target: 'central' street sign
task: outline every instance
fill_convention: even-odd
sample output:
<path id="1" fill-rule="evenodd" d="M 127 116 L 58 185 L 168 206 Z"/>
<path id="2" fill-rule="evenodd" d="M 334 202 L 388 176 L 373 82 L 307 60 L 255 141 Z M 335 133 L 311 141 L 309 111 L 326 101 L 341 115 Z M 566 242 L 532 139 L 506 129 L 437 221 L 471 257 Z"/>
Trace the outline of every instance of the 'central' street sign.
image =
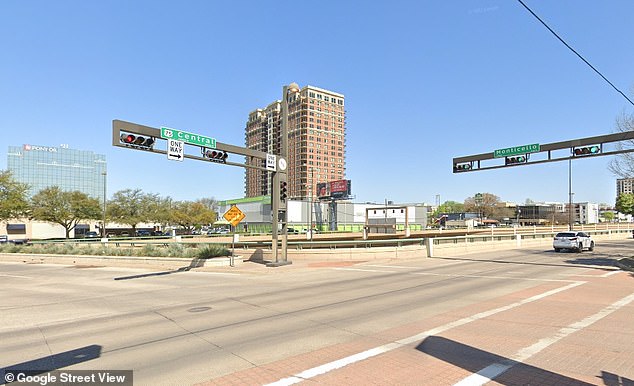
<path id="1" fill-rule="evenodd" d="M 190 144 L 215 149 L 216 147 L 216 139 L 214 138 L 203 136 L 198 134 L 190 133 L 166 127 L 161 127 L 160 130 L 161 134 L 161 138 L 170 140 L 171 139 L 181 141 Z"/>
<path id="2" fill-rule="evenodd" d="M 540 150 L 540 144 L 531 144 L 527 145 L 518 146 L 502 149 L 498 149 L 494 151 L 494 158 L 506 157 L 508 156 L 524 154 L 528 153 L 539 152 Z"/>

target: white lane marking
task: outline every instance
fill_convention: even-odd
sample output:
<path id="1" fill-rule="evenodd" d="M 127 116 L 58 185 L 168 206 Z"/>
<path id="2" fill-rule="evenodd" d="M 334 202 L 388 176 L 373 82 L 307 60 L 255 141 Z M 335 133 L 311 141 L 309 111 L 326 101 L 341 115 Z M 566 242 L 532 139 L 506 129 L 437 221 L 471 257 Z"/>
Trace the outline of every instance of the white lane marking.
<path id="1" fill-rule="evenodd" d="M 268 384 L 267 386 L 283 386 L 292 385 L 314 377 L 375 356 L 422 340 L 429 336 L 435 335 L 456 327 L 491 316 L 495 314 L 515 308 L 525 304 L 530 303 L 586 283 L 582 281 L 578 281 L 516 302 L 511 304 L 486 311 L 445 324 L 440 326 L 403 339 L 367 350 L 353 355 L 318 366 Z"/>
<path id="2" fill-rule="evenodd" d="M 545 279 L 529 278 L 513 276 L 495 276 L 483 275 L 461 274 L 449 274 L 426 272 L 409 272 L 413 275 L 432 276 L 466 278 L 502 279 L 507 280 L 507 279 L 514 280 L 534 281 L 545 282 L 563 282 L 567 283 L 576 282 L 575 280 L 553 279 Z M 354 268 L 346 268 L 338 267 L 332 269 L 338 270 L 370 272 L 389 273 L 393 273 L 396 271 L 377 270 Z M 417 269 L 417 267 L 391 266 L 389 265 L 363 265 L 367 267 L 389 268 L 406 269 Z M 589 275 L 593 277 L 598 277 L 593 275 Z"/>
<path id="3" fill-rule="evenodd" d="M 32 279 L 32 277 L 25 276 L 19 275 L 1 274 L 0 273 L 0 277 L 10 277 L 17 278 Z"/>
<path id="4" fill-rule="evenodd" d="M 454 386 L 479 386 L 491 381 L 508 370 L 515 365 L 528 359 L 555 343 L 564 338 L 595 323 L 623 307 L 634 301 L 634 292 L 628 296 L 610 305 L 594 314 L 560 329 L 554 335 L 541 339 L 532 345 L 521 349 L 517 352 L 508 360 L 503 361 L 490 365 L 455 384 Z"/>
<path id="5" fill-rule="evenodd" d="M 335 270 L 354 271 L 365 272 L 369 272 L 388 273 L 394 273 L 397 271 L 378 270 L 365 269 L 351 268 L 332 268 Z"/>
<path id="6" fill-rule="evenodd" d="M 191 273 L 197 275 L 213 275 L 232 276 L 242 276 L 242 274 L 238 273 L 221 272 L 203 271 L 190 271 L 187 273 Z"/>
<path id="7" fill-rule="evenodd" d="M 458 274 L 446 274 L 423 272 L 413 272 L 410 274 L 416 275 L 420 275 L 449 277 L 472 278 L 497 279 L 512 280 L 538 281 L 543 282 L 569 282 L 567 283 L 578 282 L 574 280 L 554 279 L 544 279 L 530 278 L 520 277 L 498 276 L 480 275 Z"/>
<path id="8" fill-rule="evenodd" d="M 617 268 L 613 269 L 608 267 L 606 268 L 611 270 L 611 271 L 600 275 L 584 274 L 575 274 L 571 275 L 567 274 L 559 274 L 561 275 L 568 276 L 581 277 L 585 277 L 604 278 L 609 277 L 619 273 L 624 272 Z"/>

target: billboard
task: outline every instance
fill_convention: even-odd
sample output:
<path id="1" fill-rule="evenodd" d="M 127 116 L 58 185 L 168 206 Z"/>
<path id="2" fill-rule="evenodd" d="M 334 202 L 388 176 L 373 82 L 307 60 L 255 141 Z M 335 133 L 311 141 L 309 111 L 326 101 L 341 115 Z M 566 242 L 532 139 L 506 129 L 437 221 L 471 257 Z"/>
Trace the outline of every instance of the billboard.
<path id="1" fill-rule="evenodd" d="M 330 198 L 346 198 L 351 195 L 351 185 L 350 180 L 339 180 L 335 181 L 330 181 L 329 186 L 330 184 Z"/>
<path id="2" fill-rule="evenodd" d="M 322 182 L 317 184 L 317 196 L 321 199 L 345 199 L 351 196 L 351 180 L 337 180 L 326 183 Z"/>
<path id="3" fill-rule="evenodd" d="M 330 197 L 329 194 L 328 184 L 324 182 L 322 183 L 318 183 L 317 186 L 317 194 L 318 198 L 323 199 L 329 198 Z"/>

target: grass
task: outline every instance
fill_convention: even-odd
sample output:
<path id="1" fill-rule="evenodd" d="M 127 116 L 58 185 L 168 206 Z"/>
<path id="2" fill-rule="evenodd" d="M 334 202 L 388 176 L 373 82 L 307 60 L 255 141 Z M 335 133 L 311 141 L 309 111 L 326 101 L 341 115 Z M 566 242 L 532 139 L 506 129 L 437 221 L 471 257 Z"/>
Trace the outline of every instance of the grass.
<path id="1" fill-rule="evenodd" d="M 111 256 L 161 257 L 171 257 L 192 259 L 196 258 L 201 259 L 205 259 L 223 256 L 228 256 L 230 252 L 224 245 L 212 244 L 182 245 L 184 244 L 171 243 L 166 246 L 151 244 L 147 244 L 141 247 L 119 247 L 112 245 L 104 244 L 84 243 L 80 244 L 74 243 L 57 242 L 55 243 L 42 243 L 27 245 L 15 245 L 10 243 L 0 244 L 0 253 L 22 253 L 39 254 L 72 255 Z"/>

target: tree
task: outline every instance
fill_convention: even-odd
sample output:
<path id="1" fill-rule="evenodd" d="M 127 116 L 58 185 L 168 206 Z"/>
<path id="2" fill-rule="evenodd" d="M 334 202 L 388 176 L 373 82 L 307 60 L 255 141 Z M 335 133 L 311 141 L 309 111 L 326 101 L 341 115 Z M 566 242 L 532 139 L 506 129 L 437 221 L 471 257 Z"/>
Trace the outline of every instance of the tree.
<path id="1" fill-rule="evenodd" d="M 630 178 L 634 177 L 634 153 L 630 152 L 624 153 L 618 155 L 611 160 L 608 167 L 614 174 L 622 178 Z M 616 132 L 628 132 L 634 130 L 634 114 L 629 114 L 623 113 L 616 121 Z M 626 150 L 634 148 L 634 140 L 628 140 L 616 143 L 616 150 Z"/>
<path id="2" fill-rule="evenodd" d="M 499 212 L 500 206 L 500 201 L 499 197 L 493 194 L 489 193 L 483 193 L 477 201 L 475 197 L 468 197 L 464 202 L 464 210 L 470 212 L 481 213 L 483 217 L 492 217 Z"/>
<path id="3" fill-rule="evenodd" d="M 603 218 L 608 222 L 613 222 L 615 218 L 615 214 L 613 212 L 609 211 L 604 211 L 603 214 Z"/>
<path id="4" fill-rule="evenodd" d="M 128 225 L 134 230 L 139 223 L 148 222 L 160 222 L 161 216 L 161 200 L 159 196 L 155 194 L 149 194 L 143 193 L 141 189 L 126 189 L 115 193 L 107 205 L 108 218 L 112 221 Z"/>
<path id="5" fill-rule="evenodd" d="M 442 204 L 434 211 L 433 215 L 436 219 L 439 215 L 443 214 L 448 213 L 460 213 L 464 211 L 464 204 L 454 201 L 447 201 Z"/>
<path id="6" fill-rule="evenodd" d="M 515 217 L 516 212 L 515 209 L 504 205 L 496 195 L 489 193 L 483 193 L 477 200 L 476 197 L 468 197 L 464 203 L 464 211 L 479 213 L 485 218 L 501 220 Z"/>
<path id="7" fill-rule="evenodd" d="M 103 212 L 99 200 L 88 196 L 84 193 L 77 191 L 69 192 L 63 191 L 58 187 L 54 186 L 42 190 L 33 197 L 31 201 L 31 217 L 37 220 L 52 222 L 62 225 L 65 229 L 65 236 L 68 240 L 70 236 L 70 231 L 73 230 L 80 221 L 100 219 Z"/>
<path id="8" fill-rule="evenodd" d="M 217 217 L 215 211 L 211 210 L 205 202 L 199 200 L 194 202 L 190 201 L 183 201 L 175 202 L 172 207 L 170 220 L 188 230 L 190 233 L 197 227 L 215 222 Z"/>
<path id="9" fill-rule="evenodd" d="M 22 217 L 28 215 L 29 205 L 27 197 L 28 185 L 15 181 L 9 171 L 0 171 L 0 223 L 10 219 Z"/>
<path id="10" fill-rule="evenodd" d="M 625 214 L 634 215 L 634 194 L 629 194 L 625 193 L 619 195 L 616 200 L 615 209 L 619 212 Z"/>
<path id="11" fill-rule="evenodd" d="M 217 208 L 218 206 L 217 201 L 215 198 L 211 197 L 212 198 L 202 198 L 195 201 L 198 202 L 202 204 L 207 208 L 209 209 L 217 212 Z"/>

